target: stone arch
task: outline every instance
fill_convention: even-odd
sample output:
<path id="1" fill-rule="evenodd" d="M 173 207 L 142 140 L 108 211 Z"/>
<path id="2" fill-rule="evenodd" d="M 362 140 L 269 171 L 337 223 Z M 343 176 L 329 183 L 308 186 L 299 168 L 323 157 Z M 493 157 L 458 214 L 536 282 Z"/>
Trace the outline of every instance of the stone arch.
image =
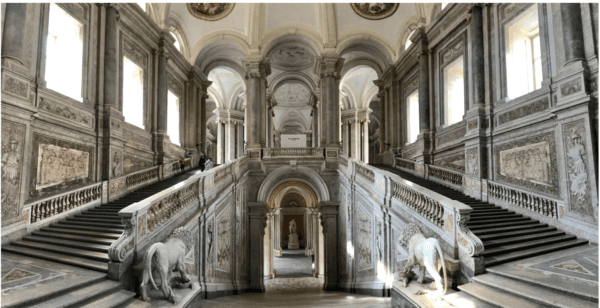
<path id="1" fill-rule="evenodd" d="M 269 88 L 273 94 L 275 93 L 279 87 L 287 83 L 292 82 L 297 82 L 302 84 L 306 86 L 309 90 L 314 91 L 317 87 L 315 81 L 307 74 L 303 72 L 284 72 L 275 76 L 269 83 Z"/>
<path id="2" fill-rule="evenodd" d="M 308 199 L 307 206 L 314 207 L 318 207 L 319 199 L 316 194 L 312 189 L 312 188 L 305 183 L 299 181 L 291 180 L 280 184 L 272 191 L 268 199 L 267 203 L 270 208 L 278 207 L 280 201 L 278 197 L 282 197 L 286 194 L 290 192 L 288 188 L 296 188 L 300 192 L 294 192 L 301 195 L 306 198 L 306 194 L 308 195 Z"/>
<path id="3" fill-rule="evenodd" d="M 283 42 L 289 42 L 294 41 L 301 43 L 310 47 L 314 54 L 319 55 L 325 50 L 320 33 L 310 27 L 303 25 L 290 24 L 276 28 L 264 35 L 260 45 L 264 55 L 268 55 L 277 45 Z"/>
<path id="4" fill-rule="evenodd" d="M 167 29 L 175 35 L 177 39 L 180 43 L 181 53 L 186 59 L 190 60 L 190 46 L 187 34 L 185 30 L 182 26 L 182 22 L 178 16 L 174 14 L 171 14 L 168 19 L 167 24 Z"/>
<path id="5" fill-rule="evenodd" d="M 283 166 L 276 169 L 269 174 L 262 183 L 258 191 L 257 200 L 259 202 L 268 202 L 269 198 L 274 190 L 281 185 L 287 182 L 294 181 L 305 184 L 308 187 L 314 192 L 320 202 L 330 200 L 329 190 L 325 182 L 317 172 L 305 166 Z"/>

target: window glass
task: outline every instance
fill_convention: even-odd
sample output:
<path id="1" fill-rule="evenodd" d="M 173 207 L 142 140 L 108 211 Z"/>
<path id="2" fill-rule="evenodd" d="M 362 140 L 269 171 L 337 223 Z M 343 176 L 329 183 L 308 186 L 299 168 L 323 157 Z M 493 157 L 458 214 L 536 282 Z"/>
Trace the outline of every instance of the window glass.
<path id="1" fill-rule="evenodd" d="M 171 143 L 178 145 L 180 145 L 179 128 L 179 97 L 178 97 L 170 91 L 168 91 L 168 99 L 167 122 L 167 134 L 169 135 Z"/>
<path id="2" fill-rule="evenodd" d="M 181 52 L 181 47 L 178 37 L 175 32 L 172 31 L 170 32 L 171 34 L 175 39 L 174 45 L 177 50 Z"/>
<path id="3" fill-rule="evenodd" d="M 143 88 L 143 76 L 144 74 L 143 69 L 130 60 L 128 57 L 124 57 L 123 60 L 123 108 L 122 108 L 125 121 L 144 129 L 143 117 L 144 111 Z"/>
<path id="4" fill-rule="evenodd" d="M 50 4 L 46 56 L 45 78 L 47 87 L 58 92 L 82 102 L 83 55 L 83 25 L 56 4 Z"/>
<path id="5" fill-rule="evenodd" d="M 521 96 L 537 89 L 541 88 L 542 75 L 541 62 L 541 49 L 539 35 L 539 27 L 537 5 L 534 4 L 524 12 L 515 17 L 512 21 L 505 25 L 506 52 L 507 94 L 508 98 L 512 99 Z"/>
<path id="6" fill-rule="evenodd" d="M 416 90 L 407 98 L 408 106 L 408 113 L 409 117 L 408 122 L 408 143 L 412 143 L 415 142 L 419 133 L 419 105 L 418 90 Z"/>
<path id="7" fill-rule="evenodd" d="M 445 125 L 451 125 L 462 120 L 464 113 L 464 74 L 463 57 L 461 56 L 453 61 L 443 69 L 444 87 L 444 105 Z"/>
<path id="8" fill-rule="evenodd" d="M 145 13 L 146 11 L 146 2 L 136 2 L 142 9 Z"/>
<path id="9" fill-rule="evenodd" d="M 412 43 L 412 40 L 411 42 L 410 38 L 414 33 L 416 29 L 413 29 L 409 34 L 407 38 L 407 40 L 405 44 L 405 50 L 407 50 L 409 48 Z"/>
<path id="10" fill-rule="evenodd" d="M 442 3 L 441 5 L 441 9 L 444 10 L 445 8 L 449 3 Z"/>

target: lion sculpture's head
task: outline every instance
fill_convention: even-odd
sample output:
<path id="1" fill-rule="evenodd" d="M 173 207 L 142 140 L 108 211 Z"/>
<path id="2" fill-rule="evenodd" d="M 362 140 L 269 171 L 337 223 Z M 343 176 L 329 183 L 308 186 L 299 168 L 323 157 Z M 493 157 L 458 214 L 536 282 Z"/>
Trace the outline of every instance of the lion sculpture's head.
<path id="1" fill-rule="evenodd" d="M 193 244 L 193 237 L 190 231 L 184 227 L 180 227 L 176 229 L 175 229 L 171 235 L 170 234 L 169 238 L 176 238 L 182 240 L 186 246 L 186 251 L 188 251 L 192 248 Z"/>
<path id="2" fill-rule="evenodd" d="M 400 242 L 403 247 L 407 248 L 412 237 L 417 234 L 422 234 L 422 232 L 419 227 L 416 224 L 410 223 L 404 227 L 400 237 Z"/>

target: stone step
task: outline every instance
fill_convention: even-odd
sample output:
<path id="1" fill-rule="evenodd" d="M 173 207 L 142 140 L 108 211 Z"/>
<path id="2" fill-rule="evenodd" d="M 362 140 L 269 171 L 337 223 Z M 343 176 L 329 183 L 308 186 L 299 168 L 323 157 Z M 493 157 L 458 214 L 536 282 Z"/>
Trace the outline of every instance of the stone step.
<path id="1" fill-rule="evenodd" d="M 106 245 L 110 246 L 115 240 L 113 239 L 109 239 L 90 236 L 82 236 L 70 234 L 66 234 L 47 232 L 43 231 L 38 231 L 32 232 L 33 237 L 34 236 L 58 239 L 76 241 L 89 243 L 94 244 Z"/>
<path id="2" fill-rule="evenodd" d="M 493 208 L 491 209 L 472 209 L 474 210 L 470 214 L 471 217 L 484 217 L 490 215 L 495 215 L 505 213 L 515 214 L 514 213 L 513 211 L 509 211 L 505 209 L 499 209 Z"/>
<path id="3" fill-rule="evenodd" d="M 470 295 L 465 292 L 458 292 L 450 294 L 443 296 L 444 301 L 449 302 L 453 307 L 462 308 L 497 308 L 497 306 L 488 303 L 480 300 L 477 298 Z"/>
<path id="4" fill-rule="evenodd" d="M 534 229 L 529 229 L 517 231 L 512 231 L 494 234 L 482 235 L 478 236 L 483 242 L 487 242 L 489 240 L 493 240 L 510 238 L 518 236 L 531 235 L 538 233 L 543 233 L 558 230 L 554 227 L 548 227 L 540 226 Z"/>
<path id="5" fill-rule="evenodd" d="M 100 209 L 109 210 L 116 210 L 117 212 L 128 206 L 129 205 L 122 205 L 124 206 L 116 205 L 104 205 L 99 207 Z"/>
<path id="6" fill-rule="evenodd" d="M 57 223 L 51 225 L 51 226 L 60 228 L 65 229 L 72 229 L 86 231 L 104 232 L 107 233 L 116 233 L 121 234 L 123 231 L 123 229 L 116 228 L 100 227 L 89 226 L 73 225 L 68 224 L 65 222 L 59 222 Z"/>
<path id="7" fill-rule="evenodd" d="M 492 273 L 476 276 L 473 279 L 478 283 L 497 290 L 537 303 L 550 307 L 561 308 L 583 308 L 598 307 L 597 303 L 570 296 L 561 292 L 561 293 L 528 283 L 496 275 Z"/>
<path id="8" fill-rule="evenodd" d="M 522 250 L 517 251 L 505 254 L 484 258 L 484 262 L 486 267 L 500 264 L 508 262 L 522 259 L 552 252 L 573 247 L 588 244 L 587 240 L 576 239 L 564 242 L 557 243 L 549 245 Z"/>
<path id="9" fill-rule="evenodd" d="M 514 217 L 505 217 L 494 219 L 485 219 L 473 221 L 470 220 L 466 223 L 469 227 L 482 225 L 486 225 L 490 224 L 507 222 L 511 221 L 515 222 L 520 221 L 526 221 L 531 220 L 531 219 L 527 217 L 523 217 L 519 215 L 520 216 Z"/>
<path id="10" fill-rule="evenodd" d="M 506 219 L 511 218 L 516 218 L 523 217 L 523 215 L 514 213 L 502 213 L 504 214 L 492 215 L 486 216 L 488 215 L 481 216 L 471 217 L 469 221 L 467 222 L 472 222 L 486 220 Z"/>
<path id="11" fill-rule="evenodd" d="M 124 229 L 125 226 L 120 223 L 99 221 L 94 222 L 94 221 L 72 218 L 58 223 L 61 223 L 71 225 L 82 225 L 86 226 L 103 227 L 118 229 Z"/>
<path id="12" fill-rule="evenodd" d="M 2 250 L 12 253 L 33 257 L 65 264 L 72 265 L 80 267 L 94 270 L 107 273 L 108 271 L 108 263 L 68 255 L 56 253 L 23 247 L 16 246 L 12 245 L 6 245 L 2 246 Z"/>
<path id="13" fill-rule="evenodd" d="M 86 250 L 56 245 L 34 242 L 19 240 L 11 243 L 11 245 L 21 247 L 62 254 L 82 258 L 98 261 L 105 262 L 109 262 L 110 260 L 107 253 Z"/>
<path id="14" fill-rule="evenodd" d="M 72 229 L 65 229 L 61 227 L 48 227 L 41 230 L 48 232 L 68 234 L 84 236 L 89 236 L 101 238 L 106 238 L 115 240 L 119 238 L 122 233 L 102 232 L 88 231 Z"/>
<path id="15" fill-rule="evenodd" d="M 540 222 L 536 220 L 526 219 L 525 220 L 513 221 L 515 220 L 494 223 L 490 223 L 482 225 L 469 226 L 470 230 L 475 233 L 476 230 L 482 230 L 492 228 L 506 227 L 530 225 L 539 223 Z"/>
<path id="16" fill-rule="evenodd" d="M 105 308 L 109 308 L 120 307 L 131 300 L 135 296 L 134 292 L 123 290 L 118 291 L 110 294 L 100 298 L 80 307 L 83 308 L 96 308 L 100 307 Z"/>
<path id="17" fill-rule="evenodd" d="M 518 243 L 500 246 L 492 248 L 487 248 L 484 243 L 485 250 L 482 255 L 485 257 L 490 257 L 496 255 L 503 254 L 515 251 L 537 247 L 568 241 L 577 239 L 572 235 L 562 235 L 557 237 L 539 239 L 530 241 L 522 241 Z"/>
<path id="18" fill-rule="evenodd" d="M 507 227 L 503 227 L 484 229 L 476 230 L 472 230 L 473 233 L 478 236 L 483 235 L 494 234 L 498 233 L 507 232 L 517 231 L 531 229 L 539 228 L 541 226 L 548 226 L 545 224 L 540 224 L 536 222 L 536 223 L 528 225 L 511 226 Z"/>
<path id="19" fill-rule="evenodd" d="M 108 216 L 109 215 L 97 215 L 89 213 L 83 213 L 81 214 L 77 214 L 72 218 L 76 218 L 81 221 L 84 220 L 82 219 L 93 221 L 97 221 L 116 222 L 121 223 L 121 218 L 118 216 L 116 217 L 112 215 Z"/>
<path id="20" fill-rule="evenodd" d="M 107 294 L 107 293 L 116 291 L 121 288 L 121 284 L 118 282 L 105 279 L 103 281 L 71 291 L 33 306 L 30 308 L 59 308 L 74 307 Z"/>
<path id="21" fill-rule="evenodd" d="M 88 213 L 96 215 L 102 215 L 114 217 L 119 217 L 118 214 L 119 210 L 106 209 L 96 208 L 97 209 L 92 209 L 85 212 Z"/>
<path id="22" fill-rule="evenodd" d="M 514 244 L 526 241 L 530 241 L 542 239 L 555 237 L 556 236 L 560 236 L 566 233 L 562 231 L 559 230 L 555 231 L 526 235 L 495 240 L 482 241 L 486 250 L 503 245 L 507 245 Z"/>
<path id="23" fill-rule="evenodd" d="M 109 250 L 110 245 L 105 245 L 89 243 L 78 241 L 73 241 L 61 239 L 34 236 L 28 235 L 21 240 L 42 243 L 51 244 L 60 246 L 64 246 L 74 248 L 85 250 L 100 252 L 108 253 L 108 248 Z"/>
<path id="24" fill-rule="evenodd" d="M 523 299 L 519 297 L 505 293 L 489 287 L 476 283 L 469 283 L 458 287 L 462 291 L 489 304 L 504 308 L 542 308 L 543 306 Z"/>

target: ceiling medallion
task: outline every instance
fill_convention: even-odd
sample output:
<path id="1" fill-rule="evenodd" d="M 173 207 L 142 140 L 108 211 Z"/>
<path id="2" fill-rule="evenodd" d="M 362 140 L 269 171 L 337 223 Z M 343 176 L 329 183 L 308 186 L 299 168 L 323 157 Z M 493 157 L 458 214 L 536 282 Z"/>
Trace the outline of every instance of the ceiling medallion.
<path id="1" fill-rule="evenodd" d="M 188 3 L 187 7 L 190 14 L 199 19 L 207 21 L 216 21 L 224 18 L 230 14 L 234 7 L 236 3 Z"/>
<path id="2" fill-rule="evenodd" d="M 399 3 L 350 3 L 351 6 L 355 13 L 362 17 L 366 19 L 373 20 L 381 20 L 391 16 L 396 12 L 399 6 Z"/>

